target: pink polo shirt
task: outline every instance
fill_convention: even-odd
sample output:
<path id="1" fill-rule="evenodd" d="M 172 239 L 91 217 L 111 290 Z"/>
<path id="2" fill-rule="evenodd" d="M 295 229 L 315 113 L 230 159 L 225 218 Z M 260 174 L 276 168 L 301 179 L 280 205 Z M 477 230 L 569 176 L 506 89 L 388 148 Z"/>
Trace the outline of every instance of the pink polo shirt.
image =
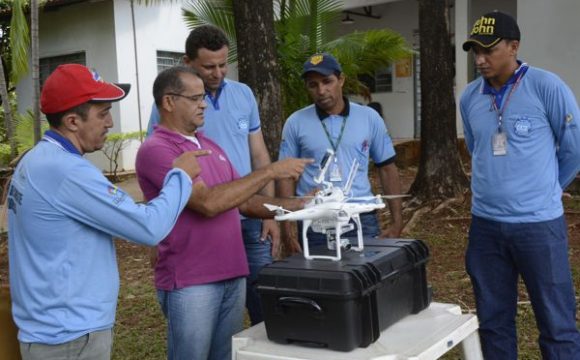
<path id="1" fill-rule="evenodd" d="M 249 273 L 242 237 L 239 211 L 236 207 L 209 219 L 187 208 L 179 216 L 175 226 L 168 236 L 158 245 L 158 260 L 155 270 L 155 284 L 158 289 L 172 290 L 194 285 L 210 283 L 245 276 Z M 138 152 L 136 162 L 137 178 L 147 201 L 159 195 L 165 175 L 172 167 L 173 160 L 184 152 L 199 149 L 197 145 L 180 134 L 167 129 L 159 125 L 153 134 L 143 143 Z M 240 178 L 221 148 L 198 131 L 197 138 L 202 149 L 210 149 L 212 153 L 197 159 L 203 171 L 195 181 L 202 179 L 209 188 L 224 183 Z"/>

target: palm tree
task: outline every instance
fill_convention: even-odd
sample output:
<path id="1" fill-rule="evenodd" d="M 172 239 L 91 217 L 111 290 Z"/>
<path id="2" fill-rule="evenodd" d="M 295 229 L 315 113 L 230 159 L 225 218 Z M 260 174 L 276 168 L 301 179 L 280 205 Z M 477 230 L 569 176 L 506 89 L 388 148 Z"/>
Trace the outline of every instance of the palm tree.
<path id="1" fill-rule="evenodd" d="M 332 24 L 336 21 L 342 8 L 342 2 L 337 0 L 275 0 L 273 6 L 278 9 L 279 17 L 276 23 L 276 33 L 278 60 L 280 67 L 284 114 L 286 116 L 309 103 L 301 74 L 303 62 L 312 54 L 318 52 L 329 52 L 336 56 L 342 66 L 347 79 L 344 90 L 348 93 L 362 95 L 368 94 L 367 88 L 357 77 L 364 74 L 373 75 L 376 70 L 410 54 L 411 50 L 406 46 L 404 38 L 399 34 L 389 30 L 375 30 L 364 32 L 356 32 L 333 40 Z M 232 0 L 190 0 L 184 4 L 183 13 L 186 24 L 191 28 L 205 24 L 211 24 L 222 28 L 232 43 L 229 62 L 237 61 L 235 24 L 233 13 Z"/>
<path id="2" fill-rule="evenodd" d="M 0 96 L 3 104 L 6 135 L 10 145 L 10 157 L 13 158 L 17 156 L 17 144 L 14 135 L 14 117 L 10 103 L 8 89 L 8 82 L 17 83 L 21 76 L 28 72 L 28 47 L 30 42 L 27 22 L 24 12 L 25 0 L 14 0 L 11 7 L 12 13 L 10 24 L 10 51 L 11 67 L 10 76 L 7 77 L 2 59 L 0 57 Z M 5 81 L 9 77 L 9 82 Z"/>
<path id="3" fill-rule="evenodd" d="M 16 147 L 15 140 L 13 136 L 13 118 L 11 106 L 8 92 L 7 88 L 8 88 L 2 59 L 0 57 L 0 97 L 2 101 L 4 113 L 4 120 L 6 131 L 6 135 L 9 141 L 10 145 L 10 159 L 14 158 L 16 155 Z"/>

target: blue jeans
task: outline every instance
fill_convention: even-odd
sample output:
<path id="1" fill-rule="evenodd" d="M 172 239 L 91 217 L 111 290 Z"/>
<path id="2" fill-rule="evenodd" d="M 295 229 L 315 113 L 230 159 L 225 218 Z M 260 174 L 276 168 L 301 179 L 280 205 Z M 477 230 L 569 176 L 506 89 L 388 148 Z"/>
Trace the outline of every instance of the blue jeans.
<path id="1" fill-rule="evenodd" d="M 264 240 L 260 240 L 262 229 L 262 221 L 257 219 L 247 219 L 242 220 L 242 233 L 250 272 L 246 282 L 246 305 L 252 325 L 256 324 L 263 321 L 263 316 L 260 298 L 256 288 L 258 275 L 259 271 L 266 265 L 272 263 L 272 243 L 270 237 Z"/>
<path id="2" fill-rule="evenodd" d="M 360 214 L 360 218 L 364 237 L 378 237 L 380 234 L 380 228 L 378 222 L 376 210 L 372 212 Z M 327 239 L 326 234 L 315 232 L 310 227 L 307 232 L 308 242 L 311 249 L 315 247 L 327 246 Z M 345 238 L 349 237 L 353 238 L 357 238 L 357 227 L 353 220 L 351 219 L 350 223 L 354 224 L 354 229 L 341 235 L 341 238 Z M 297 221 L 298 231 L 298 235 L 300 239 L 300 246 L 303 247 L 302 230 L 302 221 Z"/>
<path id="3" fill-rule="evenodd" d="M 502 223 L 473 216 L 469 234 L 469 241 L 466 253 L 466 269 L 472 280 L 480 326 L 479 330 L 484 358 L 488 360 L 496 359 L 507 360 L 517 360 L 517 342 L 515 321 L 518 293 L 517 294 L 518 276 L 521 275 L 527 289 L 540 333 L 539 344 L 543 359 L 580 359 L 580 335 L 576 327 L 576 303 L 568 257 L 567 225 L 563 216 L 554 220 L 535 223 Z"/>
<path id="4" fill-rule="evenodd" d="M 197 285 L 170 291 L 158 290 L 157 295 L 163 312 L 167 320 L 167 351 L 169 360 L 229 360 L 231 356 L 231 336 L 243 329 L 245 278 L 238 278 L 214 283 Z"/>

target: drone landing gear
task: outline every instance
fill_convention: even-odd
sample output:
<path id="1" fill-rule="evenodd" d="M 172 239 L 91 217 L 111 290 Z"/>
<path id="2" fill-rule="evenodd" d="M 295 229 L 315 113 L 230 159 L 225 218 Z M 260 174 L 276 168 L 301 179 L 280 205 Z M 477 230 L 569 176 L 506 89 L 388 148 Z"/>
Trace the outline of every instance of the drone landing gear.
<path id="1" fill-rule="evenodd" d="M 351 249 L 359 252 L 363 250 L 363 240 L 362 225 L 358 213 L 352 216 L 354 223 L 346 223 L 338 221 L 334 223 L 335 227 L 330 227 L 328 223 L 320 220 L 315 222 L 311 220 L 304 220 L 302 232 L 303 244 L 303 251 L 305 259 L 327 259 L 335 261 L 339 261 L 341 258 L 341 253 L 342 249 L 348 250 Z M 327 238 L 327 246 L 329 250 L 336 250 L 336 256 L 320 255 L 310 255 L 307 233 L 307 231 L 310 225 L 315 232 L 325 233 Z M 349 239 L 340 238 L 342 234 L 350 231 L 355 228 L 356 223 L 357 231 L 357 241 L 356 245 L 350 243 Z M 335 246 L 338 242 L 339 246 Z"/>

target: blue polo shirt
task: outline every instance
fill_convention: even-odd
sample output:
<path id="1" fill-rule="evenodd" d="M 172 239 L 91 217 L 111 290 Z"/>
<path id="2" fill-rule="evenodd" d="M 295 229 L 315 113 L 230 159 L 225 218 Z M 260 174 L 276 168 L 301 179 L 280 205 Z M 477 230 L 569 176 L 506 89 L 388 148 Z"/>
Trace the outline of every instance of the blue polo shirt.
<path id="1" fill-rule="evenodd" d="M 280 160 L 290 157 L 305 158 L 314 158 L 315 162 L 307 166 L 297 185 L 297 195 L 301 196 L 320 186 L 313 181 L 314 177 L 318 175 L 320 162 L 328 149 L 332 149 L 332 145 L 327 137 L 323 125 L 327 128 L 332 142 L 336 145 L 341 132 L 343 121 L 346 119 L 342 138 L 335 153 L 342 176 L 341 181 L 333 182 L 333 186 L 344 187 L 353 161 L 357 159 L 360 165 L 355 177 L 352 188 L 352 196 L 368 196 L 372 195 L 368 174 L 369 156 L 378 166 L 394 161 L 395 151 L 390 137 L 383 120 L 375 110 L 369 107 L 356 104 L 345 100 L 345 108 L 340 115 L 329 115 L 320 110 L 314 104 L 297 111 L 288 118 L 283 128 L 282 139 L 279 156 Z M 326 171 L 326 179 L 330 181 L 330 171 Z"/>
<path id="2" fill-rule="evenodd" d="M 498 119 L 492 105 L 494 92 L 482 77 L 468 84 L 461 97 L 460 106 L 466 143 L 472 157 L 472 213 L 483 218 L 510 223 L 537 222 L 551 220 L 564 214 L 561 200 L 562 190 L 571 183 L 580 169 L 580 130 L 577 125 L 580 114 L 574 95 L 565 83 L 553 73 L 533 67 L 528 67 L 508 102 L 507 97 L 517 82 L 516 78 L 527 65 L 523 64 L 501 91 L 503 95 L 497 106 L 503 109 L 503 129 L 507 137 L 507 154 L 502 156 L 494 156 L 492 149 L 492 138 L 498 128 Z"/>
<path id="3" fill-rule="evenodd" d="M 205 121 L 204 126 L 200 128 L 206 136 L 218 144 L 224 151 L 240 176 L 245 176 L 252 171 L 251 156 L 248 135 L 259 131 L 261 127 L 257 103 L 251 89 L 245 84 L 228 79 L 224 79 L 214 98 L 210 92 L 206 90 L 208 105 L 204 113 Z M 159 123 L 160 118 L 157 106 L 153 105 L 148 127 L 148 137 L 153 131 L 154 126 Z"/>
<path id="4" fill-rule="evenodd" d="M 82 157 L 70 142 L 54 133 L 48 133 L 21 161 L 16 169 L 10 186 L 8 204 L 9 251 L 10 281 L 13 317 L 19 330 L 18 340 L 28 343 L 59 344 L 73 340 L 90 332 L 112 328 L 115 318 L 119 281 L 113 236 L 134 241 L 141 244 L 154 245 L 167 236 L 190 197 L 192 181 L 184 171 L 175 169 L 167 174 L 160 196 L 145 205 L 136 204 L 127 193 L 109 182 L 98 168 Z"/>

